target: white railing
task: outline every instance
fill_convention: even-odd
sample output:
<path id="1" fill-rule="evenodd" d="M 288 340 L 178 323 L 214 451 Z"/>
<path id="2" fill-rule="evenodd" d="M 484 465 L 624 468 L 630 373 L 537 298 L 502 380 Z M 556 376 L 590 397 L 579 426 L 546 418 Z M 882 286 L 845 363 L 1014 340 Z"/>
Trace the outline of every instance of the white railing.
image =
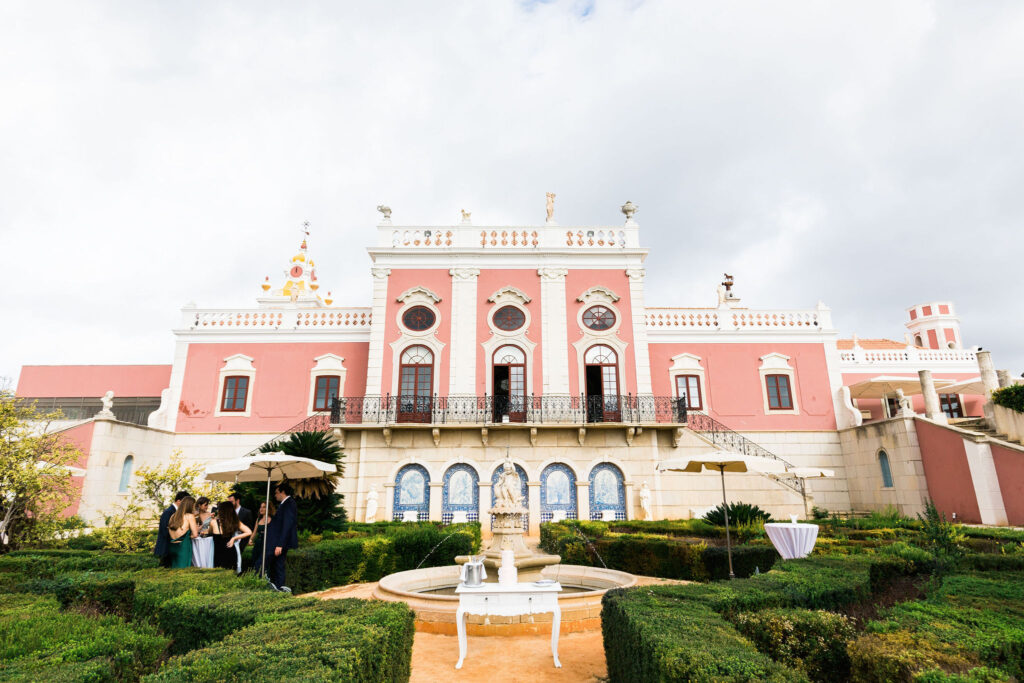
<path id="1" fill-rule="evenodd" d="M 295 309 L 291 310 L 255 309 L 183 309 L 183 325 L 186 329 L 215 331 L 228 330 L 355 329 L 369 330 L 371 322 L 371 308 L 328 308 L 326 309 Z"/>
<path id="2" fill-rule="evenodd" d="M 830 309 L 822 305 L 815 309 L 805 310 L 759 310 L 720 308 L 716 309 L 702 308 L 648 308 L 645 312 L 647 330 L 709 330 L 754 331 L 818 332 L 823 330 L 832 331 Z"/>
<path id="3" fill-rule="evenodd" d="M 565 227 L 552 224 L 537 226 L 478 226 L 468 223 L 451 226 L 398 226 L 387 223 L 378 225 L 378 246 L 386 248 L 455 249 L 584 249 L 607 250 L 630 248 L 639 248 L 639 226 L 633 221 L 618 227 L 611 226 Z"/>
<path id="4" fill-rule="evenodd" d="M 868 350 L 859 348 L 839 351 L 841 363 L 852 365 L 898 365 L 902 364 L 913 365 L 924 363 L 968 364 L 976 365 L 977 357 L 974 351 L 965 349 L 945 350 L 921 349 L 913 347 L 902 349 Z"/>

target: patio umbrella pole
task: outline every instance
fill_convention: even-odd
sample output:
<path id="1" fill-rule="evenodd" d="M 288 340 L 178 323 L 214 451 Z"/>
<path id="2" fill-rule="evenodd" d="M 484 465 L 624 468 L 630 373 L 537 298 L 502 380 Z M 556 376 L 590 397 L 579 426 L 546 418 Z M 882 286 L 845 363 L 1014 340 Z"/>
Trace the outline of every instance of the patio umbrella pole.
<path id="1" fill-rule="evenodd" d="M 263 530 L 263 554 L 261 562 L 261 574 L 263 578 L 266 578 L 266 559 L 267 539 L 269 527 L 269 502 L 271 475 L 271 469 L 267 468 L 267 475 L 266 501 L 265 505 L 266 515 L 268 519 L 267 527 Z M 257 527 L 259 522 L 261 520 L 257 520 Z"/>
<path id="2" fill-rule="evenodd" d="M 729 573 L 729 579 L 735 579 L 731 554 L 731 542 L 729 530 L 729 523 L 724 476 L 724 465 L 719 466 L 722 483 L 723 501 L 723 509 L 725 520 L 727 544 L 727 550 Z"/>

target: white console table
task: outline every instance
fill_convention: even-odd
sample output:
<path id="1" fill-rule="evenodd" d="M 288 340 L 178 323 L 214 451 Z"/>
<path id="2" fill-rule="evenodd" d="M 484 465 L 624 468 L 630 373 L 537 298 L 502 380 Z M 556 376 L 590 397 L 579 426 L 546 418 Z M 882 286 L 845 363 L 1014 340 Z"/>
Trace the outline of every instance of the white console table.
<path id="1" fill-rule="evenodd" d="M 484 583 L 477 587 L 469 587 L 460 583 L 455 590 L 459 598 L 459 606 L 456 613 L 456 621 L 459 646 L 459 659 L 455 669 L 461 669 L 467 653 L 467 640 L 465 619 L 467 614 L 473 614 L 487 616 L 517 616 L 553 612 L 551 640 L 551 648 L 555 667 L 561 667 L 557 652 L 561 616 L 558 604 L 558 596 L 561 591 L 560 583 L 540 586 L 527 582 L 505 585 L 494 583 Z"/>

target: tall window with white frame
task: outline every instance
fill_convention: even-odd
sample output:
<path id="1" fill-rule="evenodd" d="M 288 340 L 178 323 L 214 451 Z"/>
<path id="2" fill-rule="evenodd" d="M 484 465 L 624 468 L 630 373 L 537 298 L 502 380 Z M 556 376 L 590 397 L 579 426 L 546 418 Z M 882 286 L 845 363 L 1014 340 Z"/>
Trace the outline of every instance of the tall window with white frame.
<path id="1" fill-rule="evenodd" d="M 338 397 L 340 389 L 340 377 L 336 375 L 321 375 L 316 377 L 314 401 L 313 411 L 325 411 L 330 410 L 333 400 Z"/>
<path id="2" fill-rule="evenodd" d="M 769 410 L 792 410 L 793 406 L 789 375 L 780 374 L 768 374 L 765 378 Z"/>
<path id="3" fill-rule="evenodd" d="M 433 369 L 434 355 L 428 347 L 421 345 L 414 345 L 403 351 L 400 360 L 398 411 L 398 422 L 430 423 L 432 411 Z"/>
<path id="4" fill-rule="evenodd" d="M 523 350 L 513 345 L 504 345 L 494 351 L 492 370 L 493 374 L 494 414 L 493 418 L 495 422 L 524 422 L 526 418 L 526 356 Z"/>
<path id="5" fill-rule="evenodd" d="M 676 382 L 677 398 L 686 398 L 686 405 L 689 410 L 703 410 L 700 382 L 700 378 L 696 375 L 676 375 Z"/>
<path id="6" fill-rule="evenodd" d="M 221 412 L 245 412 L 247 401 L 249 378 L 246 376 L 227 376 L 224 381 L 224 388 L 221 408 Z"/>
<path id="7" fill-rule="evenodd" d="M 586 408 L 587 420 L 591 422 L 618 422 L 621 418 L 621 409 L 619 401 L 617 353 L 611 347 L 603 344 L 597 344 L 587 349 L 584 355 L 584 382 L 587 404 Z"/>

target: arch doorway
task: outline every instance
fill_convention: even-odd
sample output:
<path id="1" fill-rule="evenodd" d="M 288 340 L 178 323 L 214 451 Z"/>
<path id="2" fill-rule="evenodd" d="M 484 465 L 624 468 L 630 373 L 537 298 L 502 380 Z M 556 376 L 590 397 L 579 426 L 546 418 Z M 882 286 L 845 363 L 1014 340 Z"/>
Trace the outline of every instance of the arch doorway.
<path id="1" fill-rule="evenodd" d="M 432 406 L 431 395 L 433 387 L 433 352 L 424 345 L 416 345 L 408 348 L 402 353 L 400 361 L 400 373 L 397 422 L 431 423 Z"/>
<path id="2" fill-rule="evenodd" d="M 493 422 L 526 422 L 526 355 L 518 346 L 506 345 L 496 349 L 493 355 L 492 373 L 494 398 L 493 411 Z"/>
<path id="3" fill-rule="evenodd" d="M 617 354 L 610 346 L 600 344 L 589 347 L 584 355 L 584 366 L 587 422 L 617 422 L 621 420 L 621 412 L 619 392 Z"/>

